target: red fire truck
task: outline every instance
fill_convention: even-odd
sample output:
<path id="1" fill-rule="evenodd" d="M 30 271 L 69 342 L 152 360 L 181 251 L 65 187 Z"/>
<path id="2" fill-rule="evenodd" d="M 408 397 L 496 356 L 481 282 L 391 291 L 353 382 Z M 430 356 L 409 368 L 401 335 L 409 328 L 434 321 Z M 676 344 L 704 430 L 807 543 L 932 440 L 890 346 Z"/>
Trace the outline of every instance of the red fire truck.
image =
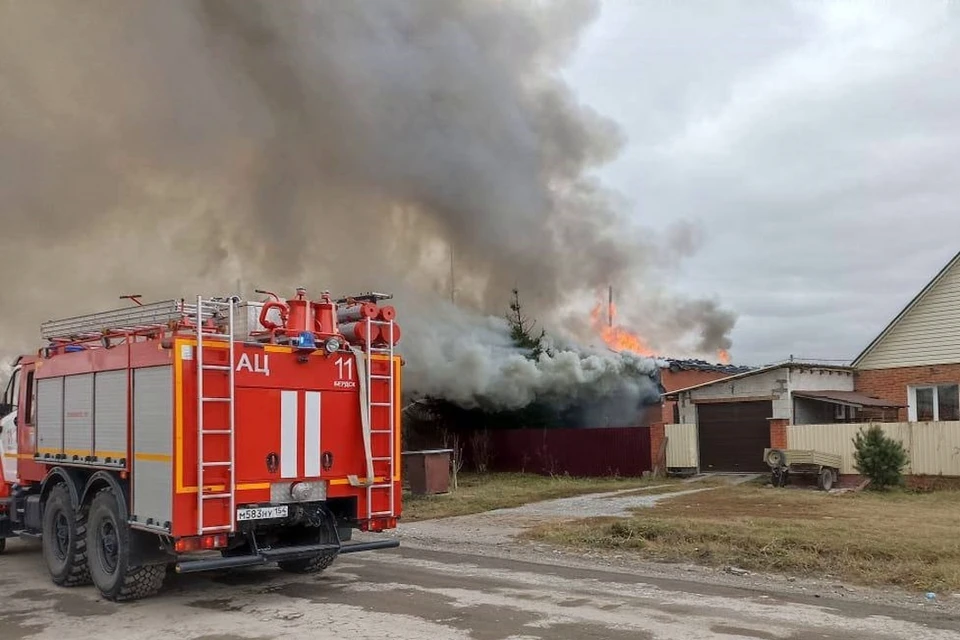
<path id="1" fill-rule="evenodd" d="M 44 560 L 55 585 L 70 586 L 93 583 L 106 598 L 117 601 L 143 598 L 159 590 L 169 566 L 181 573 L 275 563 L 286 572 L 321 572 L 340 554 L 399 546 L 394 538 L 348 543 L 353 530 L 380 532 L 396 527 L 401 511 L 399 410 L 401 359 L 395 351 L 401 332 L 387 294 L 370 293 L 333 300 L 327 292 L 312 301 L 301 287 L 290 300 L 260 290 L 266 300 L 245 301 L 236 296 L 141 303 L 139 295 L 125 308 L 42 323 L 43 348 L 18 359 L 0 406 L 0 546 L 11 536 L 41 539 Z"/>

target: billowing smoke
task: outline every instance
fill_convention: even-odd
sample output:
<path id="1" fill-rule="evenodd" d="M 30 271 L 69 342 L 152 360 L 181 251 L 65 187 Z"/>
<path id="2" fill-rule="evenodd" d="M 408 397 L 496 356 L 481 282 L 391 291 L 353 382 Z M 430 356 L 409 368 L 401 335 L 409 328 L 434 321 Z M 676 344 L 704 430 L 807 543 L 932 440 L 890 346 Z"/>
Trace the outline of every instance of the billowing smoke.
<path id="1" fill-rule="evenodd" d="M 114 0 L 22 2 L 0 1 L 0 203 L 3 207 L 0 353 L 36 348 L 41 320 L 113 307 L 121 294 L 142 293 L 147 299 L 233 292 L 237 282 L 286 294 L 296 285 L 335 293 L 374 290 L 445 292 L 451 287 L 451 252 L 458 306 L 500 317 L 514 285 L 525 295 L 529 312 L 550 328 L 587 338 L 584 322 L 596 294 L 612 282 L 619 290 L 621 317 L 637 330 L 655 335 L 663 352 L 694 339 L 700 352 L 728 346 L 732 318 L 706 304 L 650 293 L 649 283 L 696 247 L 695 231 L 682 226 L 658 236 L 627 218 L 589 172 L 615 157 L 625 142 L 615 126 L 579 102 L 557 73 L 598 11 L 595 0 L 551 2 L 448 0 L 342 1 Z M 534 370 L 502 349 L 502 327 L 479 319 L 451 333 L 462 342 L 481 337 L 489 342 L 454 346 L 410 347 L 437 327 L 428 321 L 404 324 L 407 360 L 420 371 L 423 387 L 462 396 L 470 384 L 514 403 L 539 390 L 581 379 L 609 379 L 620 361 L 555 357 Z M 449 384 L 451 349 L 477 364 L 465 380 Z M 448 321 L 469 322 L 465 313 Z"/>
<path id="2" fill-rule="evenodd" d="M 543 352 L 532 358 L 512 341 L 507 319 L 469 313 L 441 300 L 428 308 L 404 305 L 400 307 L 405 323 L 428 330 L 405 335 L 404 353 L 412 354 L 404 371 L 405 386 L 413 390 L 412 396 L 442 398 L 463 407 L 506 411 L 520 409 L 535 401 L 545 402 L 560 409 L 589 406 L 598 401 L 606 411 L 614 411 L 618 421 L 636 421 L 639 405 L 660 401 L 655 360 L 627 354 L 615 354 L 606 349 L 585 347 L 547 335 Z M 608 405 L 612 402 L 625 402 L 625 410 L 616 410 Z"/>

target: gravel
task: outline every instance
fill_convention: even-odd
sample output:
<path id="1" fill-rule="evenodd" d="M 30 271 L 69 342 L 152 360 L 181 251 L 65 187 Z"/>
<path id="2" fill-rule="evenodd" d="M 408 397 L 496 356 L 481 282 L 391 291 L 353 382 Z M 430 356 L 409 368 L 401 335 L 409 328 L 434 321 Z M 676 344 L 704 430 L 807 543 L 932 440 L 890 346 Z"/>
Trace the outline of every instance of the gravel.
<path id="1" fill-rule="evenodd" d="M 718 586 L 745 587 L 771 595 L 827 597 L 911 609 L 935 610 L 942 615 L 960 615 L 960 598 L 941 594 L 931 602 L 924 594 L 891 587 L 875 588 L 839 584 L 835 576 L 802 577 L 750 572 L 745 575 L 734 574 L 722 568 L 706 567 L 689 563 L 661 563 L 644 560 L 634 555 L 599 549 L 585 553 L 556 548 L 540 542 L 519 540 L 515 537 L 528 528 L 542 524 L 589 517 L 620 516 L 629 515 L 629 509 L 653 506 L 658 502 L 695 491 L 709 491 L 714 486 L 685 491 L 626 495 L 636 490 L 629 490 L 559 499 L 472 515 L 401 524 L 392 534 L 400 538 L 404 547 L 477 554 L 519 561 L 546 562 L 562 566 L 622 570 L 656 579 L 694 581 Z M 741 482 L 743 478 L 732 478 L 733 482 Z"/>

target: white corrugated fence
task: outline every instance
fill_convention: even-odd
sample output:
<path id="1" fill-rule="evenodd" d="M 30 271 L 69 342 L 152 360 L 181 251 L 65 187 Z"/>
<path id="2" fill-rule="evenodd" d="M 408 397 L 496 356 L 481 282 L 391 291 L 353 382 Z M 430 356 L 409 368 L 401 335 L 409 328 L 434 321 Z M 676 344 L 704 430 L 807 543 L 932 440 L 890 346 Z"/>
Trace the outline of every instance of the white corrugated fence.
<path id="1" fill-rule="evenodd" d="M 666 424 L 665 429 L 665 436 L 667 440 L 666 451 L 667 468 L 697 468 L 699 463 L 698 458 L 698 447 L 697 428 L 695 424 Z"/>
<path id="2" fill-rule="evenodd" d="M 910 475 L 931 475 L 960 476 L 960 422 L 912 422 L 908 423 L 877 423 L 888 436 L 901 441 L 911 460 L 903 473 Z M 846 424 L 787 425 L 787 444 L 790 449 L 813 449 L 841 455 L 843 459 L 842 474 L 858 474 L 854 466 L 854 450 L 853 439 L 859 430 L 869 428 L 870 424 Z M 668 443 L 668 457 L 670 448 Z"/>

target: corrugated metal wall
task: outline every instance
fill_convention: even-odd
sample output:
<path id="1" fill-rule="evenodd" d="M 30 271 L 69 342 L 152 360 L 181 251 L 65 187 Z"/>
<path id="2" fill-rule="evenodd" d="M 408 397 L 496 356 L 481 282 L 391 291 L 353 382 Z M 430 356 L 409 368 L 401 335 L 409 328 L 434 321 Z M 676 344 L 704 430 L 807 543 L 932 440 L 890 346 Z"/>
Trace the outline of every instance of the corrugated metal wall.
<path id="1" fill-rule="evenodd" d="M 910 458 L 910 464 L 904 469 L 904 473 L 914 475 L 931 475 L 960 476 L 960 422 L 931 422 L 927 423 L 877 423 L 889 437 L 899 440 L 904 446 Z M 823 424 L 819 425 L 788 425 L 787 430 L 787 442 L 790 449 L 813 449 L 840 454 L 843 459 L 842 474 L 858 474 L 854 466 L 854 437 L 861 428 L 868 428 L 870 424 Z"/>
<path id="2" fill-rule="evenodd" d="M 561 429 L 515 429 L 490 431 L 490 470 L 497 471 L 567 474 L 573 476 L 607 476 L 617 474 L 625 476 L 638 476 L 651 469 L 650 427 L 628 427 L 622 428 Z M 472 458 L 466 450 L 464 458 Z"/>
<path id="3" fill-rule="evenodd" d="M 665 435 L 667 439 L 666 454 L 668 468 L 695 468 L 699 466 L 697 428 L 695 424 L 666 424 L 665 429 Z"/>

